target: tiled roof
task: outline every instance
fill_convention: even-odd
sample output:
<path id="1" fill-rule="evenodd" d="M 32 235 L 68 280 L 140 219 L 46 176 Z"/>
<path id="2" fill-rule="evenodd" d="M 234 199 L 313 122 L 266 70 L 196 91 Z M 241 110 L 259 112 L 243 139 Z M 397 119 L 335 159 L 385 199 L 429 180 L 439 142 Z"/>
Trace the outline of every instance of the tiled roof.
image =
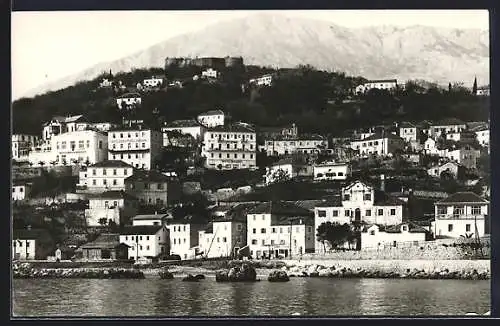
<path id="1" fill-rule="evenodd" d="M 366 138 L 361 140 L 356 140 L 359 141 L 366 141 L 383 139 L 387 138 L 388 139 L 399 139 L 401 140 L 402 138 L 389 132 L 385 132 L 382 136 L 382 133 L 378 132 Z"/>
<path id="2" fill-rule="evenodd" d="M 374 225 L 378 227 L 380 232 L 393 233 L 401 233 L 401 227 L 404 225 L 408 225 L 408 232 L 413 233 L 427 233 L 427 230 L 420 226 L 414 223 L 410 222 L 406 223 L 401 223 L 396 225 L 388 226 L 375 224 L 368 224 L 363 227 L 362 232 L 366 232 Z"/>
<path id="3" fill-rule="evenodd" d="M 13 231 L 12 238 L 13 240 L 20 239 L 38 239 L 43 237 L 50 236 L 49 232 L 47 230 L 43 229 L 29 229 L 31 230 L 25 229 L 14 229 Z"/>
<path id="4" fill-rule="evenodd" d="M 137 215 L 132 218 L 132 220 L 136 221 L 141 220 L 150 220 L 163 219 L 167 217 L 169 215 L 165 214 L 145 214 L 143 215 Z"/>
<path id="5" fill-rule="evenodd" d="M 308 210 L 291 203 L 285 202 L 270 201 L 266 202 L 260 204 L 253 209 L 249 210 L 248 214 L 265 214 L 282 215 L 303 216 L 307 216 L 311 215 L 311 211 Z"/>
<path id="6" fill-rule="evenodd" d="M 91 198 L 94 199 L 100 198 L 103 199 L 122 199 L 137 200 L 137 198 L 123 191 L 107 191 L 100 194 L 92 195 Z"/>
<path id="7" fill-rule="evenodd" d="M 401 128 L 414 128 L 416 127 L 413 123 L 407 122 L 401 122 L 399 126 Z"/>
<path id="8" fill-rule="evenodd" d="M 487 203 L 489 202 L 476 194 L 472 192 L 458 192 L 449 196 L 449 197 L 438 202 L 435 204 L 444 204 L 463 203 Z"/>
<path id="9" fill-rule="evenodd" d="M 139 98 L 142 96 L 138 93 L 127 93 L 125 94 L 124 94 L 118 97 L 119 98 Z"/>
<path id="10" fill-rule="evenodd" d="M 191 119 L 189 120 L 177 120 L 167 123 L 165 123 L 165 127 L 168 128 L 173 128 L 192 127 L 201 127 L 201 125 L 195 120 Z"/>
<path id="11" fill-rule="evenodd" d="M 315 207 L 338 207 L 342 206 L 342 201 L 340 196 L 336 196 L 317 204 L 316 205 Z"/>
<path id="12" fill-rule="evenodd" d="M 112 249 L 116 247 L 120 244 L 119 241 L 119 235 L 117 234 L 100 234 L 97 239 L 91 242 L 84 244 L 79 248 L 84 249 L 91 249 L 95 248 L 108 249 Z"/>
<path id="13" fill-rule="evenodd" d="M 381 206 L 399 206 L 404 204 L 404 202 L 396 198 L 391 196 L 384 192 L 379 190 L 375 190 L 375 196 L 374 205 Z"/>
<path id="14" fill-rule="evenodd" d="M 154 226 L 146 225 L 148 226 L 143 225 L 139 226 L 131 226 L 123 227 L 120 231 L 120 235 L 136 235 L 134 234 L 143 235 L 153 235 L 157 233 L 163 226 L 159 225 L 158 226 Z"/>
<path id="15" fill-rule="evenodd" d="M 316 200 L 307 200 L 295 201 L 294 204 L 299 207 L 312 211 L 313 211 L 316 206 L 324 201 L 320 199 Z"/>
<path id="16" fill-rule="evenodd" d="M 248 124 L 240 123 L 233 123 L 235 124 L 230 124 L 222 126 L 217 126 L 209 129 L 209 131 L 232 132 L 243 132 L 254 133 L 255 131 L 253 127 Z"/>
<path id="17" fill-rule="evenodd" d="M 462 121 L 456 118 L 445 118 L 447 119 L 443 119 L 433 124 L 435 126 L 440 126 L 457 125 L 465 125 L 465 122 Z"/>
<path id="18" fill-rule="evenodd" d="M 314 224 L 314 217 L 312 216 L 291 217 L 287 216 L 273 216 L 272 218 L 271 225 L 308 225 L 313 226 Z"/>
<path id="19" fill-rule="evenodd" d="M 203 116 L 220 115 L 224 115 L 224 112 L 221 110 L 209 110 L 209 111 L 199 114 L 199 116 Z"/>
<path id="20" fill-rule="evenodd" d="M 133 166 L 128 164 L 123 161 L 119 160 L 104 160 L 106 161 L 102 161 L 89 166 L 89 168 L 121 168 L 119 167 L 128 168 L 133 168 Z"/>
<path id="21" fill-rule="evenodd" d="M 163 174 L 159 172 L 153 170 L 150 170 L 146 171 L 137 171 L 131 176 L 125 179 L 129 182 L 134 181 L 145 181 L 162 182 L 166 182 L 171 180 L 171 178 L 166 176 Z"/>

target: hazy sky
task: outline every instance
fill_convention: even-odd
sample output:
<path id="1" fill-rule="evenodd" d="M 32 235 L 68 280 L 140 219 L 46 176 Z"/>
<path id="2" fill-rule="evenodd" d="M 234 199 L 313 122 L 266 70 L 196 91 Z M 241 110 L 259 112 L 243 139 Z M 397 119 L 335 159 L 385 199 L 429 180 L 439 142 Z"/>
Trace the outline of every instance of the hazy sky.
<path id="1" fill-rule="evenodd" d="M 12 89 L 14 99 L 21 97 L 26 92 L 40 85 L 81 71 L 100 62 L 111 61 L 126 56 L 177 35 L 201 29 L 211 24 L 225 20 L 239 18 L 256 13 L 256 11 L 100 11 L 82 12 L 13 12 L 11 21 L 12 53 Z M 488 11 L 484 10 L 341 10 L 321 11 L 280 11 L 281 14 L 324 20 L 346 27 L 357 27 L 387 25 L 405 26 L 414 25 L 423 25 L 444 27 L 489 29 Z"/>

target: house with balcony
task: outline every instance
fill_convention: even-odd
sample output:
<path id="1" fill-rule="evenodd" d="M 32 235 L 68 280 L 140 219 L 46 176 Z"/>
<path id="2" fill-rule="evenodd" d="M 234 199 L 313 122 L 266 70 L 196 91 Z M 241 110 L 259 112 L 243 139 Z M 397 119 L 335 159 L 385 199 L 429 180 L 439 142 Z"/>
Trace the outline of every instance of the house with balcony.
<path id="1" fill-rule="evenodd" d="M 89 198 L 89 208 L 85 210 L 85 216 L 88 226 L 92 226 L 92 227 L 108 225 L 113 223 L 117 225 L 124 225 L 128 224 L 131 218 L 137 214 L 138 206 L 138 202 L 137 198 L 122 191 L 108 191 L 101 194 L 94 195 Z"/>
<path id="2" fill-rule="evenodd" d="M 383 191 L 379 190 L 360 181 L 356 181 L 347 186 L 342 188 L 340 196 L 337 196 L 316 205 L 314 209 L 314 225 L 316 230 L 320 224 L 328 222 L 342 224 L 348 224 L 359 223 L 383 225 L 396 225 L 402 223 L 403 219 L 403 209 L 404 203 L 400 200 L 389 195 Z M 316 241 L 315 246 L 317 252 L 325 249 L 320 242 Z"/>
<path id="3" fill-rule="evenodd" d="M 458 192 L 442 200 L 435 203 L 435 219 L 431 226 L 435 237 L 445 237 L 458 238 L 462 236 L 467 237 L 478 235 L 480 238 L 489 232 L 489 202 L 483 198 L 471 192 Z"/>
<path id="4" fill-rule="evenodd" d="M 273 139 L 266 139 L 264 143 L 264 150 L 267 154 L 267 156 L 274 156 L 291 155 L 295 153 L 314 154 L 319 153 L 324 150 L 328 147 L 328 143 L 327 139 L 320 135 L 302 135 L 295 139 L 291 139 L 287 137 L 276 137 Z"/>
<path id="5" fill-rule="evenodd" d="M 297 257 L 305 253 L 314 252 L 314 248 L 315 234 L 313 213 L 309 210 L 288 202 L 271 202 L 262 203 L 249 210 L 247 214 L 247 242 L 251 257 L 258 259 L 264 258 Z"/>
<path id="6" fill-rule="evenodd" d="M 128 247 L 128 258 L 136 260 L 140 258 L 157 258 L 161 255 L 168 255 L 170 250 L 169 245 L 169 231 L 165 225 L 137 225 L 124 227 L 120 231 L 120 243 L 126 244 Z"/>

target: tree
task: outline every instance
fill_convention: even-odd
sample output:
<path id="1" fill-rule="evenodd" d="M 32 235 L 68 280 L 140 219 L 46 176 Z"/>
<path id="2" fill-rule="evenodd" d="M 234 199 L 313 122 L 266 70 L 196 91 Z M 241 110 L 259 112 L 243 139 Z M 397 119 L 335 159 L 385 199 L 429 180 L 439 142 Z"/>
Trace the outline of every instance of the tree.
<path id="1" fill-rule="evenodd" d="M 273 184 L 284 182 L 290 180 L 291 176 L 288 173 L 288 172 L 282 169 L 278 169 L 278 170 L 268 172 L 267 176 L 271 183 L 275 183 Z"/>
<path id="2" fill-rule="evenodd" d="M 322 243 L 325 249 L 325 242 L 328 242 L 332 248 L 336 248 L 341 245 L 345 244 L 348 240 L 352 239 L 352 234 L 353 232 L 348 224 L 342 224 L 327 222 L 319 225 L 317 229 L 317 237 L 318 241 Z"/>
<path id="3" fill-rule="evenodd" d="M 472 92 L 474 96 L 475 95 L 477 94 L 477 78 L 475 77 L 474 79 Z"/>
<path id="4" fill-rule="evenodd" d="M 109 221 L 105 218 L 100 218 L 98 221 L 98 223 L 102 226 L 106 226 L 108 222 Z"/>

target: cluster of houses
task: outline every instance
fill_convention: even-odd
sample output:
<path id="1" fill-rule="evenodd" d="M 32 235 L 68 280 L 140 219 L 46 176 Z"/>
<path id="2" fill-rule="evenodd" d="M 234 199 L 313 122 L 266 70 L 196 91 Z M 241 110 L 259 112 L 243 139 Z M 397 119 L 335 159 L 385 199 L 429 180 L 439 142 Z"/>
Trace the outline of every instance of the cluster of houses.
<path id="1" fill-rule="evenodd" d="M 435 202 L 434 220 L 428 227 L 416 226 L 406 214 L 404 201 L 386 193 L 384 187 L 377 189 L 372 185 L 352 179 L 352 161 L 373 157 L 383 158 L 400 156 L 419 166 L 423 155 L 436 157 L 438 163 L 427 168 L 428 176 L 441 177 L 446 174 L 457 179 L 460 169 L 475 170 L 482 150 L 489 154 L 489 123 L 463 121 L 449 119 L 437 122 L 405 122 L 386 127 L 355 131 L 347 137 L 334 139 L 314 134 L 301 134 L 296 123 L 280 127 L 264 128 L 241 122 L 234 122 L 220 109 L 203 113 L 192 119 L 167 122 L 158 131 L 139 122 L 119 125 L 106 122 L 90 122 L 82 115 L 54 118 L 43 124 L 41 136 L 17 134 L 12 136 L 12 160 L 27 163 L 31 168 L 72 167 L 78 177 L 75 191 L 89 202 L 84 214 L 87 227 L 121 226 L 118 233 L 103 233 L 95 240 L 78 247 L 79 258 L 88 260 L 115 259 L 152 259 L 176 254 L 182 259 L 205 257 L 249 256 L 255 258 L 288 258 L 310 253 L 323 253 L 331 248 L 317 240 L 316 231 L 320 224 L 328 222 L 362 226 L 358 247 L 362 250 L 427 240 L 430 234 L 434 237 L 484 236 L 488 231 L 488 200 L 470 192 L 459 192 Z M 217 205 L 211 208 L 212 220 L 208 223 L 201 222 L 191 215 L 175 220 L 171 214 L 141 214 L 141 207 L 171 207 L 179 202 L 182 186 L 173 174 L 159 172 L 157 164 L 163 147 L 183 147 L 200 153 L 204 160 L 204 168 L 214 170 L 257 170 L 257 153 L 277 159 L 275 163 L 269 164 L 263 177 L 265 186 L 287 179 L 306 177 L 315 182 L 338 181 L 343 185 L 339 194 L 329 198 L 302 202 L 272 201 L 253 203 L 235 203 L 229 206 Z M 28 229 L 16 230 L 12 242 L 12 258 L 17 259 L 44 259 L 53 252 L 54 245 L 45 231 Z M 31 182 L 15 180 L 12 187 L 12 201 L 23 201 L 30 198 Z M 370 81 L 356 88 L 356 93 L 376 88 L 392 90 L 400 86 L 396 80 Z M 141 104 L 141 94 L 129 93 L 115 99 L 120 108 Z M 159 87 L 165 82 L 162 78 L 153 77 L 142 82 L 140 87 Z M 260 86 L 271 86 L 273 76 L 267 75 L 249 81 Z M 216 70 L 209 68 L 201 74 L 208 78 L 219 78 Z M 332 159 L 320 162 L 316 160 L 321 154 Z M 297 163 L 296 156 L 306 157 L 305 161 Z M 100 87 L 110 84 L 104 80 Z"/>

